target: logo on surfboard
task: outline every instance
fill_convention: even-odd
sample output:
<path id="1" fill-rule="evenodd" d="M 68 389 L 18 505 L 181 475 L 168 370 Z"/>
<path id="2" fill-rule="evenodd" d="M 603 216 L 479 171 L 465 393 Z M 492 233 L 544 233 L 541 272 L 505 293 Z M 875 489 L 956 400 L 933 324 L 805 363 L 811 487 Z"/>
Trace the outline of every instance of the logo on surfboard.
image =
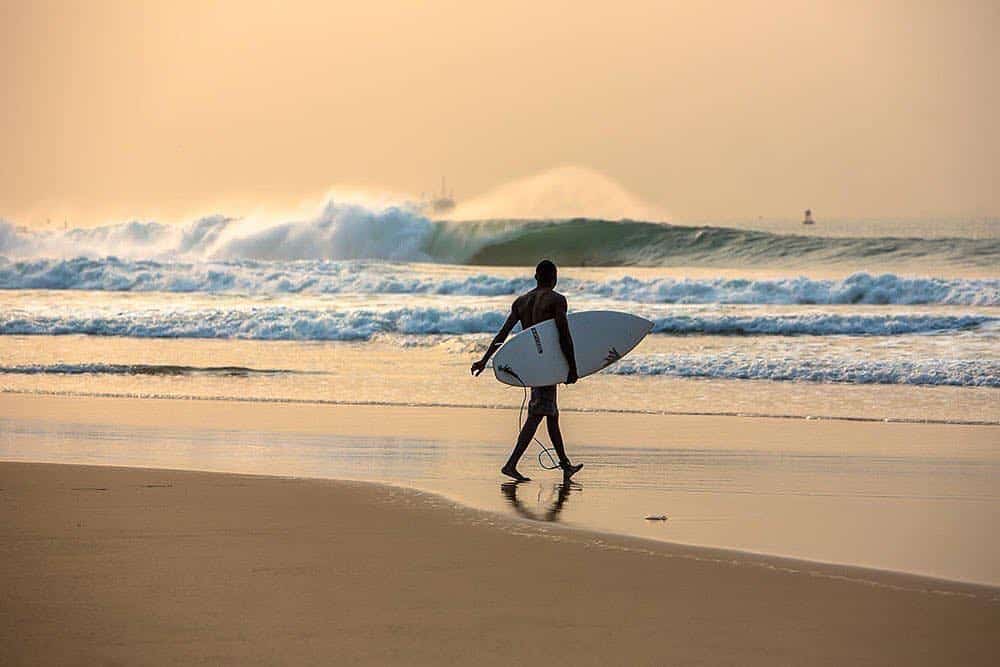
<path id="1" fill-rule="evenodd" d="M 622 358 L 622 355 L 617 351 L 615 347 L 610 347 L 608 353 L 604 358 L 604 363 L 602 367 L 606 367 Z"/>
<path id="2" fill-rule="evenodd" d="M 536 329 L 532 326 L 531 331 L 535 344 L 538 355 L 543 353 L 543 347 L 541 342 L 540 337 Z"/>

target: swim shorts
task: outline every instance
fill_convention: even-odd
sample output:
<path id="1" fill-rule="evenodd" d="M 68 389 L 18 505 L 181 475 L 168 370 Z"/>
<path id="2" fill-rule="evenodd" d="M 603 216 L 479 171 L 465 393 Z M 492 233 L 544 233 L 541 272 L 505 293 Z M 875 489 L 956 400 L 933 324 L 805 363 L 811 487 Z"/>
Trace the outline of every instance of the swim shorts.
<path id="1" fill-rule="evenodd" d="M 540 387 L 532 387 L 528 409 L 529 415 L 540 416 L 556 416 L 558 412 L 556 397 L 558 388 L 554 385 Z"/>

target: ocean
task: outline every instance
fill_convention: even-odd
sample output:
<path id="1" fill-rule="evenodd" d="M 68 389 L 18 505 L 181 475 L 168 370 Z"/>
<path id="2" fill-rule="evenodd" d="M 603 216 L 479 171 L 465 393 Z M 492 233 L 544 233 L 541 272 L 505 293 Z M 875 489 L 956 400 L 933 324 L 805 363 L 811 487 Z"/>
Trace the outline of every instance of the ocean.
<path id="1" fill-rule="evenodd" d="M 559 286 L 573 310 L 612 309 L 637 313 L 655 322 L 652 335 L 624 361 L 564 392 L 563 409 L 1000 423 L 1000 223 L 857 222 L 814 226 L 759 221 L 721 227 L 588 219 L 433 221 L 409 207 L 329 203 L 316 217 L 270 222 L 213 215 L 180 225 L 140 222 L 62 231 L 30 231 L 0 222 L 0 387 L 3 391 L 233 399 L 511 407 L 520 397 L 487 379 L 467 383 L 468 368 L 506 317 L 511 299 L 532 286 L 532 265 L 547 256 L 562 265 Z"/>

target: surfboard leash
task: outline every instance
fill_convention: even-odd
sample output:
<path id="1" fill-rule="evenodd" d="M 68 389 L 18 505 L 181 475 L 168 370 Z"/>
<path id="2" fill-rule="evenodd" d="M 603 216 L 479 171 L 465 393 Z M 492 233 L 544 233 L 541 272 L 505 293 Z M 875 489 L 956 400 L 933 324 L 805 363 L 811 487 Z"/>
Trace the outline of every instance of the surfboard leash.
<path id="1" fill-rule="evenodd" d="M 532 440 L 542 449 L 538 454 L 538 463 L 541 468 L 545 470 L 552 470 L 559 469 L 561 466 L 557 459 L 553 454 L 554 450 L 547 447 L 535 436 L 532 436 Z M 515 378 L 521 386 L 523 391 L 523 396 L 518 416 L 518 434 L 523 427 L 523 416 L 526 406 L 528 398 L 528 387 L 516 372 L 508 365 L 498 367 L 498 370 L 506 373 Z M 543 455 L 546 455 L 552 465 L 548 467 L 543 461 Z"/>

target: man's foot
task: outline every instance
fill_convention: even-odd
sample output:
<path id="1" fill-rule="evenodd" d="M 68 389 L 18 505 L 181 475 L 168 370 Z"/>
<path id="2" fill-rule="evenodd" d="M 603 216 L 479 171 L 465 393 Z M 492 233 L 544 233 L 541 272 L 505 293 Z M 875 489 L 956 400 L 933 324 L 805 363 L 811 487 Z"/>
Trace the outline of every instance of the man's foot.
<path id="1" fill-rule="evenodd" d="M 564 464 L 561 466 L 562 468 L 565 482 L 569 482 L 573 476 L 583 468 L 583 464 L 571 465 L 573 464 Z"/>
<path id="2" fill-rule="evenodd" d="M 501 473 L 507 476 L 512 478 L 518 482 L 525 482 L 530 481 L 530 478 L 522 475 L 514 468 L 508 467 L 506 466 L 501 469 Z"/>

